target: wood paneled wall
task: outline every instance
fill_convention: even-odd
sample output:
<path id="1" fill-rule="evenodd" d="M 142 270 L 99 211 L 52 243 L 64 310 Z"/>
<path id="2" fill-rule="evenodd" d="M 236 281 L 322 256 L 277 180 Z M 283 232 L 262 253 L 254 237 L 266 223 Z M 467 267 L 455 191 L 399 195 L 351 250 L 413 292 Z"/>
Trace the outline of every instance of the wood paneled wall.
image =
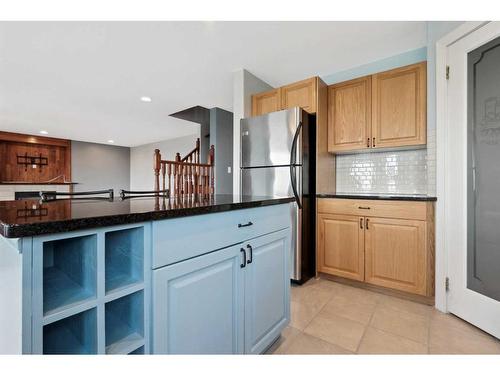
<path id="1" fill-rule="evenodd" d="M 39 183 L 56 182 L 60 183 L 67 182 L 71 182 L 71 142 L 68 140 L 45 137 L 40 137 L 14 133 L 0 132 L 0 183 L 5 182 L 22 182 Z M 47 158 L 47 165 L 41 166 L 23 165 L 18 163 L 18 156 L 26 156 L 24 155 Z"/>

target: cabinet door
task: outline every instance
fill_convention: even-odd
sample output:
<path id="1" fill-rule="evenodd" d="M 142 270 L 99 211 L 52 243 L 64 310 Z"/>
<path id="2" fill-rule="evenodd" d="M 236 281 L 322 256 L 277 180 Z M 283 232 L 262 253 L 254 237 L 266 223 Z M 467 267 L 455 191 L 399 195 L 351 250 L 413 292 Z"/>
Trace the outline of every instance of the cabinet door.
<path id="1" fill-rule="evenodd" d="M 330 86 L 328 96 L 328 151 L 333 152 L 346 151 L 371 148 L 371 77 L 368 76 Z"/>
<path id="2" fill-rule="evenodd" d="M 256 94 L 252 96 L 252 116 L 257 116 L 276 111 L 279 111 L 281 108 L 280 89 L 274 89 L 272 90 Z"/>
<path id="3" fill-rule="evenodd" d="M 279 335 L 288 324 L 290 319 L 290 274 L 289 270 L 290 254 L 290 230 L 286 229 L 257 238 L 244 245 L 247 249 L 248 262 L 245 271 L 245 353 L 256 354 L 262 353 Z"/>
<path id="4" fill-rule="evenodd" d="M 372 75 L 372 98 L 373 102 L 372 115 L 372 147 L 394 147 L 426 144 L 426 63 L 424 62 Z"/>
<path id="5" fill-rule="evenodd" d="M 240 251 L 241 246 L 233 246 L 153 271 L 153 353 L 158 354 L 231 354 L 243 352 L 244 325 L 243 270 L 240 266 L 243 257 Z"/>
<path id="6" fill-rule="evenodd" d="M 320 214 L 318 217 L 318 271 L 351 279 L 364 281 L 364 226 L 365 218 L 356 216 L 344 215 Z"/>
<path id="7" fill-rule="evenodd" d="M 281 89 L 281 109 L 286 109 L 294 107 L 300 107 L 310 113 L 316 113 L 317 109 L 317 77 L 308 79 L 284 86 Z"/>
<path id="8" fill-rule="evenodd" d="M 373 218 L 367 218 L 365 234 L 365 255 L 366 259 L 365 274 L 365 281 L 369 283 L 413 293 L 425 295 L 426 291 L 426 266 L 427 262 L 425 240 L 425 222 L 416 220 Z"/>

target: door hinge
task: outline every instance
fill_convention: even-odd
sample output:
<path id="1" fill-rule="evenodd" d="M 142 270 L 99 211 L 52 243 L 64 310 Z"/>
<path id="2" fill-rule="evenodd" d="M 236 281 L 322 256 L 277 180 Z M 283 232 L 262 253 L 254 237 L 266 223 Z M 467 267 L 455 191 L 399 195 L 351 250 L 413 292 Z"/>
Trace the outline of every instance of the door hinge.
<path id="1" fill-rule="evenodd" d="M 447 64 L 446 69 L 446 80 L 449 80 L 450 72 L 450 68 Z"/>
<path id="2" fill-rule="evenodd" d="M 449 277 L 446 277 L 445 282 L 445 289 L 447 293 L 450 289 L 450 284 Z"/>

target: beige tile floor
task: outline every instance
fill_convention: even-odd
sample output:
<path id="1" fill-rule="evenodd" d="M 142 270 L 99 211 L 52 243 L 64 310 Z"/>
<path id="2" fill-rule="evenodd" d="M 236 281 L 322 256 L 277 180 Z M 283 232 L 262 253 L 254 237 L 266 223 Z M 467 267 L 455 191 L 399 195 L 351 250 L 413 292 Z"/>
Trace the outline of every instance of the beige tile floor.
<path id="1" fill-rule="evenodd" d="M 280 338 L 267 352 L 274 354 L 453 354 L 500 354 L 500 341 L 453 315 L 440 313 L 432 307 L 322 279 L 314 279 L 301 286 L 293 286 L 291 300 L 291 322 Z"/>

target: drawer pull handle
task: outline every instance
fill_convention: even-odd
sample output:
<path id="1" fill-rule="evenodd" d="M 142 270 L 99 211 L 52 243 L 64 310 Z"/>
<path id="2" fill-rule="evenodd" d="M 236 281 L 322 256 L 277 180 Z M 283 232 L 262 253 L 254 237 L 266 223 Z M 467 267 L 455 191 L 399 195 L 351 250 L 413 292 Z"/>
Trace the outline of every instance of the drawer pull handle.
<path id="1" fill-rule="evenodd" d="M 369 210 L 370 208 L 371 207 L 358 206 L 358 209 L 362 209 Z"/>
<path id="2" fill-rule="evenodd" d="M 246 267 L 247 262 L 246 253 L 245 249 L 244 248 L 240 248 L 240 252 L 244 253 L 243 254 L 243 261 L 240 265 L 240 268 L 242 268 Z"/>
<path id="3" fill-rule="evenodd" d="M 372 147 L 376 148 L 374 147 L 376 147 L 375 142 L 375 137 L 373 137 L 372 143 Z"/>
<path id="4" fill-rule="evenodd" d="M 363 229 L 363 218 L 360 218 L 360 229 Z"/>
<path id="5" fill-rule="evenodd" d="M 367 217 L 366 222 L 366 228 L 368 231 L 369 227 L 369 220 Z"/>
<path id="6" fill-rule="evenodd" d="M 247 262 L 247 264 L 248 264 L 252 263 L 253 259 L 253 249 L 251 245 L 247 244 L 247 246 L 246 246 L 249 250 L 250 256 Z"/>
<path id="7" fill-rule="evenodd" d="M 370 138 L 367 138 L 367 146 L 369 149 L 370 145 Z"/>
<path id="8" fill-rule="evenodd" d="M 248 223 L 244 224 L 238 224 L 238 228 L 247 227 L 253 225 L 253 224 L 250 220 Z"/>

